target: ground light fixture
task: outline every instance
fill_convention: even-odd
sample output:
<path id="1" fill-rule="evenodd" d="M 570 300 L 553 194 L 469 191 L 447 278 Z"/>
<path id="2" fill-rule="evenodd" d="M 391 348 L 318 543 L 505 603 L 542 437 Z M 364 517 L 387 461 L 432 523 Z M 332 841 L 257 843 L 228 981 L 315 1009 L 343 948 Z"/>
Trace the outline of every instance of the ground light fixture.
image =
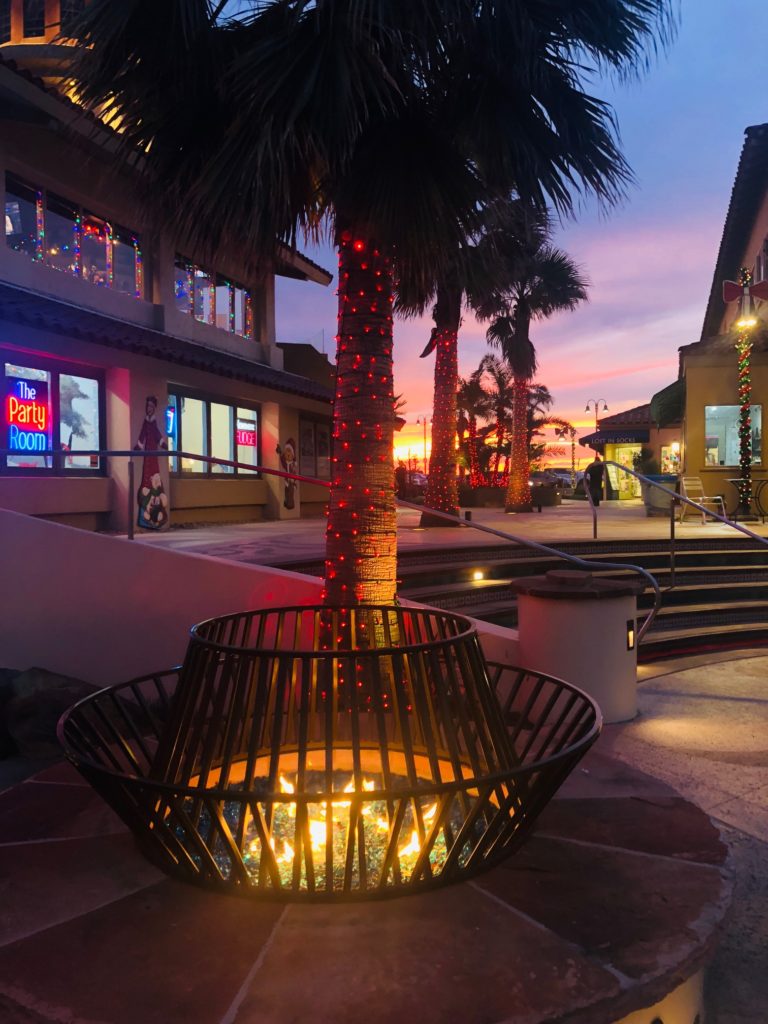
<path id="1" fill-rule="evenodd" d="M 627 651 L 631 651 L 635 649 L 636 643 L 636 622 L 633 618 L 629 620 L 627 620 L 626 627 Z"/>
<path id="2" fill-rule="evenodd" d="M 205 887 L 268 900 L 349 900 L 396 896 L 462 880 L 499 862 L 519 848 L 540 811 L 600 732 L 600 714 L 594 702 L 575 687 L 544 675 L 485 663 L 474 625 L 464 617 L 427 609 L 307 606 L 238 613 L 196 625 L 182 669 L 104 690 L 75 706 L 62 720 L 58 731 L 70 760 L 131 828 L 145 854 L 167 873 Z"/>

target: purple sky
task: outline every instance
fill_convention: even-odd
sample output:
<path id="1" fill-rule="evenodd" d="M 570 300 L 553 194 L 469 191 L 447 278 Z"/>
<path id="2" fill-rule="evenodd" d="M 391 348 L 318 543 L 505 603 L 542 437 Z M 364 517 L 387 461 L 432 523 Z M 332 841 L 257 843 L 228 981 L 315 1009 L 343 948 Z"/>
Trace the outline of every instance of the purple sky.
<path id="1" fill-rule="evenodd" d="M 746 126 L 768 121 L 768 103 L 765 99 L 765 41 L 768 36 L 768 4 L 761 0 L 682 0 L 678 39 L 641 80 L 624 84 L 601 83 L 594 90 L 609 100 L 617 111 L 624 151 L 638 181 L 621 207 L 602 215 L 589 203 L 558 231 L 557 241 L 582 267 L 591 282 L 589 303 L 579 310 L 532 326 L 540 364 L 538 379 L 555 395 L 554 414 L 567 418 L 586 433 L 594 416 L 583 411 L 588 398 L 606 399 L 611 414 L 643 403 L 677 376 L 677 348 L 699 338 L 725 216 Z M 336 314 L 335 288 L 280 280 L 277 293 L 277 334 L 280 341 L 312 341 L 333 357 Z M 421 450 L 422 433 L 415 420 L 431 412 L 433 359 L 418 359 L 433 323 L 429 318 L 395 323 L 395 387 L 406 398 L 404 440 Z M 485 328 L 466 317 L 460 336 L 459 357 L 461 374 L 471 373 L 486 350 Z M 332 271 L 337 262 L 331 248 L 305 248 L 306 253 Z"/>

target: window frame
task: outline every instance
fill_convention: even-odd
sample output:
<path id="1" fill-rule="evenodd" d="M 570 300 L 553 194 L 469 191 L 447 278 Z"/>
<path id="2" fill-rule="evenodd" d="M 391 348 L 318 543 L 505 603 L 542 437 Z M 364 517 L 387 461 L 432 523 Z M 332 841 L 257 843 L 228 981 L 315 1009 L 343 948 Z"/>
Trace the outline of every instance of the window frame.
<path id="1" fill-rule="evenodd" d="M 0 476 L 7 478 L 28 476 L 66 478 L 82 478 L 105 477 L 108 472 L 108 457 L 98 457 L 99 467 L 65 467 L 67 451 L 61 448 L 60 389 L 60 379 L 62 375 L 69 375 L 97 381 L 98 397 L 99 437 L 98 449 L 103 451 L 106 447 L 106 394 L 104 369 L 87 365 L 70 363 L 46 356 L 0 347 L 0 366 L 3 382 L 8 379 L 5 374 L 5 363 L 24 365 L 50 374 L 50 407 L 52 423 L 52 448 L 40 454 L 50 460 L 51 466 L 29 467 L 15 467 L 7 465 L 7 455 L 0 456 Z M 0 447 L 5 448 L 7 438 L 4 434 Z"/>
<path id="2" fill-rule="evenodd" d="M 299 416 L 297 446 L 297 462 L 301 476 L 311 476 L 323 480 L 330 480 L 332 475 L 332 443 L 333 437 L 331 419 L 316 415 L 306 415 L 302 413 Z M 313 446 L 314 450 L 313 461 L 313 473 L 306 473 L 302 467 L 302 430 L 305 424 L 313 427 Z M 318 426 L 325 427 L 328 432 L 329 451 L 328 456 L 328 471 L 327 475 L 318 472 L 317 430 Z"/>
<path id="3" fill-rule="evenodd" d="M 735 427 L 738 432 L 740 405 L 728 403 L 717 403 L 715 404 L 705 404 L 703 411 L 703 453 L 702 464 L 704 468 L 724 470 L 733 469 L 738 470 L 740 465 L 739 458 L 734 462 L 707 462 L 707 456 L 708 451 L 707 438 L 715 435 L 707 433 L 707 409 L 731 409 L 735 411 Z M 753 443 L 751 467 L 761 469 L 764 464 L 764 454 L 762 448 L 763 402 L 755 402 L 751 404 L 751 411 L 759 408 L 760 412 L 761 452 L 756 460 Z M 753 432 L 756 427 L 753 421 Z"/>
<path id="4" fill-rule="evenodd" d="M 256 465 L 261 465 L 262 425 L 261 405 L 255 402 L 169 384 L 167 390 L 168 399 L 166 406 L 170 404 L 170 399 L 174 397 L 176 404 L 176 434 L 173 440 L 175 447 L 168 449 L 172 453 L 184 451 L 181 408 L 181 399 L 188 398 L 203 402 L 205 409 L 206 451 L 201 454 L 211 457 L 212 426 L 211 421 L 211 404 L 228 406 L 232 411 L 232 452 L 237 455 L 237 409 L 246 409 L 256 415 Z M 212 463 L 198 463 L 202 468 L 198 470 L 185 470 L 181 468 L 181 458 L 176 454 L 169 459 L 169 476 L 174 479 L 242 480 L 247 479 L 262 479 L 262 475 L 257 469 L 249 470 L 232 467 L 232 472 L 214 472 Z M 174 461 L 176 468 L 172 468 Z M 237 461 L 236 457 L 231 461 Z"/>
<path id="5" fill-rule="evenodd" d="M 227 274 L 222 274 L 213 267 L 202 265 L 177 252 L 174 258 L 174 282 L 177 270 L 183 270 L 187 275 L 189 290 L 189 299 L 184 309 L 175 297 L 174 307 L 181 315 L 189 316 L 197 322 L 206 324 L 233 337 L 252 342 L 256 340 L 255 333 L 254 299 L 251 288 Z M 213 300 L 212 307 L 212 320 L 207 320 L 197 314 L 196 308 L 198 272 L 205 275 L 211 283 L 210 288 Z M 219 289 L 226 287 L 228 296 L 226 313 L 227 327 L 221 327 L 216 322 L 218 310 L 217 293 Z M 242 333 L 236 330 L 237 317 L 236 312 L 238 290 L 244 295 L 244 307 L 242 312 L 243 328 Z"/>
<path id="6" fill-rule="evenodd" d="M 25 189 L 36 195 L 36 256 L 12 249 L 8 242 L 9 236 L 4 232 L 5 248 L 33 262 L 95 287 L 104 287 L 109 291 L 145 301 L 144 286 L 145 281 L 144 264 L 140 233 L 116 224 L 107 216 L 89 209 L 57 192 L 31 183 L 26 177 L 6 168 L 4 179 L 4 202 L 13 186 Z M 72 210 L 74 215 L 73 236 L 75 269 L 71 272 L 56 266 L 49 261 L 46 248 L 48 233 L 46 222 L 50 200 Z M 83 238 L 83 222 L 89 218 L 101 221 L 106 225 L 107 235 L 105 250 L 107 269 L 107 280 L 99 284 L 92 283 L 83 272 L 82 244 Z M 125 291 L 115 286 L 113 269 L 115 257 L 114 246 L 116 241 L 127 246 L 127 238 L 132 239 L 134 251 L 135 287 L 133 292 Z"/>

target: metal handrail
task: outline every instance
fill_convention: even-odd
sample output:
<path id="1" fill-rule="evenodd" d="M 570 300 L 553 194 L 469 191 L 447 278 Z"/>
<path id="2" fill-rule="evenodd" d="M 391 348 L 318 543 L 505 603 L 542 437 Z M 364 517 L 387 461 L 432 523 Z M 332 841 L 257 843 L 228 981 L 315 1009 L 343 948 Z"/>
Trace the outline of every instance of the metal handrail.
<path id="1" fill-rule="evenodd" d="M 768 540 L 738 523 L 687 497 L 644 475 L 612 461 L 606 461 L 604 465 L 611 465 L 645 483 L 660 490 L 673 498 L 675 502 L 688 505 L 703 513 L 740 532 L 764 545 L 768 545 Z"/>
<path id="2" fill-rule="evenodd" d="M 102 458 L 119 457 L 128 458 L 128 539 L 133 541 L 135 534 L 133 514 L 134 510 L 135 470 L 134 459 L 147 457 L 184 458 L 206 463 L 247 470 L 249 474 L 264 474 L 317 485 L 330 489 L 331 485 L 330 481 L 275 469 L 268 467 L 178 450 L 164 448 L 157 450 L 131 449 L 49 449 L 22 453 L 31 457 L 43 457 L 47 458 L 72 456 L 81 457 L 85 456 Z M 21 453 L 14 449 L 0 449 L 0 457 L 18 457 Z"/>
<path id="3" fill-rule="evenodd" d="M 128 458 L 128 499 L 129 505 L 128 528 L 128 538 L 132 540 L 134 536 L 133 504 L 134 500 L 134 459 L 146 457 L 187 458 L 210 464 L 223 465 L 246 470 L 250 473 L 261 473 L 318 485 L 331 489 L 330 481 L 246 463 L 177 450 L 164 449 L 156 450 L 131 449 L 49 450 L 26 453 L 32 456 L 49 457 L 66 455 Z M 451 514 L 429 509 L 429 515 L 441 518 L 467 528 L 474 529 L 540 552 L 557 557 L 588 571 L 595 569 L 616 569 L 635 572 L 644 577 L 654 592 L 654 606 L 636 633 L 638 642 L 645 636 L 661 605 L 661 592 L 658 582 L 649 572 L 640 566 L 624 563 L 588 561 L 538 542 L 476 523 Z M 423 512 L 426 507 L 397 498 L 397 505 Z M 0 456 L 19 456 L 18 450 L 0 449 Z M 596 537 L 596 514 L 594 504 L 588 494 L 595 522 L 594 535 Z"/>
<path id="4" fill-rule="evenodd" d="M 560 558 L 588 571 L 596 569 L 616 569 L 635 572 L 645 578 L 654 591 L 654 602 L 653 607 L 637 631 L 637 641 L 641 641 L 647 632 L 661 606 L 661 589 L 654 576 L 641 566 L 632 564 L 586 560 L 541 543 L 493 528 L 421 505 L 398 499 L 398 505 L 422 512 L 428 511 L 430 517 L 438 517 L 459 525 L 486 533 L 537 551 Z"/>

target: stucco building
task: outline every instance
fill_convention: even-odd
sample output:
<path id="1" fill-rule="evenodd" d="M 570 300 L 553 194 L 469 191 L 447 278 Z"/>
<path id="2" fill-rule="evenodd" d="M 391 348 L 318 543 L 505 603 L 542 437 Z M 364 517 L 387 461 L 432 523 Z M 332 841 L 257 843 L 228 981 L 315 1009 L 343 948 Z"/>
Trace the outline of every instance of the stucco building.
<path id="1" fill-rule="evenodd" d="M 768 124 L 748 127 L 733 188 L 716 263 L 700 341 L 680 348 L 679 399 L 685 410 L 683 456 L 684 473 L 702 478 L 706 494 L 723 494 L 730 509 L 736 506 L 736 487 L 728 481 L 739 476 L 739 411 L 734 323 L 740 311 L 738 302 L 724 303 L 723 281 L 737 280 L 741 266 L 753 270 L 755 283 L 768 278 Z M 753 480 L 764 479 L 763 422 L 764 408 L 768 394 L 768 313 L 765 303 L 757 303 L 758 326 L 753 331 L 754 345 L 751 360 L 752 400 L 751 413 Z"/>
<path id="2" fill-rule="evenodd" d="M 0 175 L 4 191 L 4 238 L 0 248 L 0 379 L 4 413 L 0 443 L 0 506 L 90 528 L 125 529 L 131 515 L 148 528 L 179 522 L 241 520 L 321 514 L 326 488 L 309 484 L 294 487 L 247 467 L 290 468 L 310 476 L 329 478 L 332 380 L 327 359 L 293 353 L 276 343 L 274 309 L 275 275 L 328 285 L 332 275 L 296 252 L 278 251 L 272 264 L 249 271 L 245 253 L 231 249 L 204 260 L 180 237 L 159 229 L 140 201 L 131 176 L 115 167 L 112 134 L 89 118 L 57 88 L 50 74 L 56 57 L 55 33 L 81 5 L 65 0 L 0 0 Z M 129 484 L 127 458 L 78 452 L 163 448 L 240 463 L 239 467 L 201 462 L 188 456 L 137 459 L 133 489 Z"/>

